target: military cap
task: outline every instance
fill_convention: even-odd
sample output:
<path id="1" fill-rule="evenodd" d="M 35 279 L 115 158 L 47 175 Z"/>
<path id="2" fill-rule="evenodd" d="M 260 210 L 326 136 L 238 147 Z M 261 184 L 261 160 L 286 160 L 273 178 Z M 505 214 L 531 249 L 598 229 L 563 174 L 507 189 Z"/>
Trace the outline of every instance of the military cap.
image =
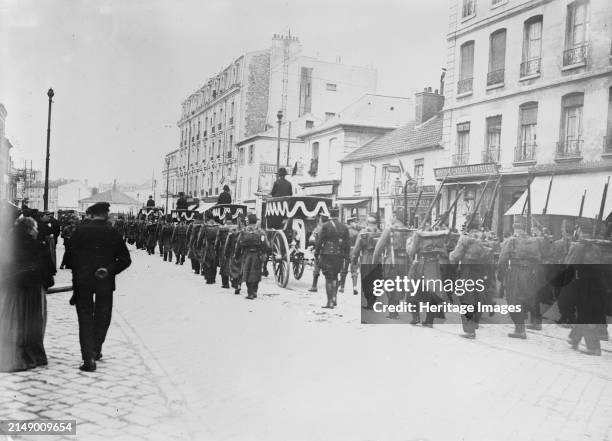
<path id="1" fill-rule="evenodd" d="M 280 176 L 286 176 L 288 174 L 286 168 L 282 167 L 280 169 L 279 167 L 277 174 Z"/>
<path id="2" fill-rule="evenodd" d="M 255 224 L 258 220 L 257 215 L 253 213 L 249 213 L 247 217 L 249 225 L 250 224 Z"/>
<path id="3" fill-rule="evenodd" d="M 93 215 L 108 214 L 110 210 L 110 204 L 107 202 L 96 202 L 96 203 L 89 207 L 89 213 Z"/>

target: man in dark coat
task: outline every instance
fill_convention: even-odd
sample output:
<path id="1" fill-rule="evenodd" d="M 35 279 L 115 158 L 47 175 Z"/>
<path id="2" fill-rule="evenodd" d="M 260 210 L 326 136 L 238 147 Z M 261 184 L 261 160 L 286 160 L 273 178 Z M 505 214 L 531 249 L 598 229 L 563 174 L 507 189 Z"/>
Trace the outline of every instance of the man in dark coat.
<path id="1" fill-rule="evenodd" d="M 224 185 L 223 187 L 223 191 L 218 197 L 217 203 L 220 204 L 231 204 L 232 200 L 230 192 L 230 189 L 228 185 Z"/>
<path id="2" fill-rule="evenodd" d="M 242 217 L 238 217 L 237 226 L 229 232 L 225 245 L 225 254 L 229 260 L 228 269 L 231 285 L 234 289 L 234 294 L 238 295 L 240 294 L 242 279 L 242 264 L 241 259 L 236 256 L 235 253 L 237 243 L 240 233 L 244 227 L 244 221 Z"/>
<path id="3" fill-rule="evenodd" d="M 218 256 L 215 251 L 215 242 L 219 225 L 214 220 L 210 210 L 205 213 L 207 218 L 201 229 L 199 235 L 198 244 L 200 244 L 203 250 L 201 260 L 202 268 L 202 272 L 207 284 L 214 284 L 216 280 L 216 276 L 218 261 Z"/>
<path id="4" fill-rule="evenodd" d="M 262 275 L 262 268 L 270 251 L 270 245 L 265 232 L 256 226 L 257 218 L 255 214 L 248 214 L 248 225 L 245 229 L 241 231 L 236 248 L 235 254 L 237 258 L 242 258 L 242 280 L 247 284 L 247 299 L 256 299 L 258 288 Z"/>
<path id="5" fill-rule="evenodd" d="M 322 225 L 321 231 L 317 239 L 315 249 L 315 255 L 319 257 L 319 264 L 326 280 L 326 284 L 327 304 L 323 307 L 333 309 L 337 304 L 337 295 L 339 279 L 339 275 L 344 265 L 344 261 L 348 259 L 350 251 L 350 241 L 348 228 L 343 224 L 338 221 L 338 209 L 330 209 L 330 219 Z"/>
<path id="6" fill-rule="evenodd" d="M 150 195 L 147 201 L 146 206 L 149 207 L 155 207 L 155 202 L 152 196 Z"/>
<path id="7" fill-rule="evenodd" d="M 360 261 L 361 286 L 362 292 L 366 302 L 364 309 L 372 310 L 376 299 L 373 293 L 373 288 L 374 280 L 380 279 L 382 275 L 380 265 L 373 262 L 372 260 L 375 247 L 381 233 L 377 226 L 377 217 L 376 213 L 370 213 L 367 218 L 367 225 L 365 229 L 361 230 L 351 254 L 351 260 L 353 265 L 358 265 Z"/>
<path id="8" fill-rule="evenodd" d="M 359 272 L 359 265 L 351 262 L 350 256 L 344 263 L 344 266 L 341 272 L 341 274 L 338 291 L 343 294 L 347 275 L 350 269 L 352 280 L 353 292 L 354 296 L 358 294 L 357 288 Z M 347 219 L 349 234 L 349 243 L 351 247 L 351 252 L 352 252 L 359 236 L 360 229 L 358 225 L 356 217 L 351 217 Z"/>
<path id="9" fill-rule="evenodd" d="M 79 337 L 82 357 L 84 362 L 80 369 L 86 371 L 96 371 L 96 361 L 102 358 L 101 348 L 110 324 L 115 283 L 115 276 L 130 266 L 131 260 L 127 247 L 116 230 L 107 223 L 109 208 L 109 204 L 105 202 L 99 202 L 90 207 L 93 218 L 90 223 L 82 224 L 74 231 L 71 241 L 72 245 L 69 261 L 73 276 L 74 297 L 79 323 Z"/>
<path id="10" fill-rule="evenodd" d="M 270 195 L 273 197 L 289 196 L 293 196 L 292 185 L 290 182 L 286 180 L 285 176 L 287 175 L 287 170 L 284 168 L 279 168 L 277 173 L 278 179 L 274 182 L 272 190 Z"/>
<path id="11" fill-rule="evenodd" d="M 176 264 L 179 265 L 185 264 L 184 263 L 186 255 L 187 226 L 184 218 L 181 218 L 178 224 L 174 229 L 171 240 L 176 259 Z"/>
<path id="12" fill-rule="evenodd" d="M 179 197 L 176 203 L 176 208 L 177 210 L 184 209 L 188 209 L 188 206 L 187 201 L 185 197 L 184 192 L 179 192 Z"/>
<path id="13" fill-rule="evenodd" d="M 230 256 L 227 252 L 226 246 L 230 232 L 237 228 L 233 221 L 232 213 L 227 213 L 225 219 L 225 224 L 218 229 L 217 236 L 215 240 L 215 252 L 219 259 L 219 271 L 222 281 L 222 288 L 230 288 L 229 266 Z"/>
<path id="14" fill-rule="evenodd" d="M 172 236 L 174 229 L 174 225 L 169 215 L 167 215 L 166 222 L 162 228 L 162 236 L 164 256 L 162 260 L 172 262 L 172 251 L 173 253 L 172 244 Z"/>

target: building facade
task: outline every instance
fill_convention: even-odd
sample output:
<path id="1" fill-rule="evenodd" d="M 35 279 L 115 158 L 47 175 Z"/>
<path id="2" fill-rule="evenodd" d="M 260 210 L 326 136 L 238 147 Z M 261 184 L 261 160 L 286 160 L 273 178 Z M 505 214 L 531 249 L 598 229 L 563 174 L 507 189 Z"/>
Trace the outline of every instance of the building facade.
<path id="1" fill-rule="evenodd" d="M 213 199 L 222 191 L 222 186 L 228 184 L 234 191 L 237 184 L 236 145 L 239 141 L 277 126 L 277 111 L 282 110 L 282 122 L 295 120 L 304 115 L 311 113 L 320 118 L 331 117 L 350 102 L 364 94 L 374 92 L 376 87 L 376 71 L 372 69 L 325 62 L 302 55 L 300 42 L 296 37 L 275 35 L 269 48 L 240 56 L 218 74 L 208 79 L 206 83 L 183 102 L 181 117 L 178 123 L 180 134 L 176 171 L 170 171 L 170 179 L 176 182 L 176 191 L 184 191 L 188 196 Z"/>
<path id="2" fill-rule="evenodd" d="M 428 89 L 415 95 L 413 116 L 407 124 L 367 143 L 341 159 L 341 174 L 337 202 L 342 208 L 343 219 L 354 214 L 363 220 L 369 211 L 378 212 L 381 220 L 388 220 L 393 212 L 398 212 L 400 218 L 417 223 L 434 200 L 436 183 L 433 168 L 445 162 L 447 156 L 442 146 L 442 116 L 441 111 L 445 98 L 436 91 Z M 432 210 L 432 216 L 437 216 L 437 204 Z"/>
<path id="3" fill-rule="evenodd" d="M 9 196 L 11 184 L 11 165 L 10 152 L 12 145 L 6 137 L 5 134 L 5 123 L 7 112 L 4 106 L 0 102 L 0 201 L 4 201 L 9 200 Z"/>
<path id="4" fill-rule="evenodd" d="M 438 181 L 446 180 L 443 204 L 448 204 L 462 185 L 466 189 L 459 203 L 459 215 L 466 217 L 473 209 L 488 179 L 490 184 L 479 209 L 482 218 L 484 209 L 491 204 L 495 207 L 493 227 L 500 234 L 509 230 L 510 222 L 504 215 L 525 190 L 528 178 L 541 185 L 540 175 L 563 174 L 579 175 L 585 172 L 600 170 L 611 171 L 612 136 L 612 3 L 608 0 L 457 0 L 452 2 L 450 13 L 443 138 L 449 166 L 437 168 L 435 172 Z M 491 181 L 499 176 L 502 182 L 494 196 Z"/>

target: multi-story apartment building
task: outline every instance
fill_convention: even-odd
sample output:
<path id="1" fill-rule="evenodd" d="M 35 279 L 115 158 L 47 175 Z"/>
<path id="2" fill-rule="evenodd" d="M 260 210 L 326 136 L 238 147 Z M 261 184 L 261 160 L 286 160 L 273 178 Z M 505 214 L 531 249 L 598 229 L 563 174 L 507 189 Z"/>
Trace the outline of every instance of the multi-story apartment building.
<path id="1" fill-rule="evenodd" d="M 6 137 L 5 134 L 5 123 L 7 112 L 4 106 L 0 102 L 0 201 L 8 200 L 11 174 L 11 167 L 10 152 L 12 145 Z"/>
<path id="2" fill-rule="evenodd" d="M 494 185 L 490 184 L 480 209 L 481 215 L 490 202 L 495 202 L 494 228 L 500 233 L 508 231 L 511 221 L 503 216 L 525 190 L 528 178 L 533 180 L 532 191 L 546 193 L 552 172 L 556 175 L 553 191 L 567 192 L 566 202 L 578 215 L 579 195 L 573 191 L 584 192 L 587 177 L 593 178 L 593 172 L 610 173 L 612 149 L 612 3 L 608 0 L 453 0 L 450 12 L 443 140 L 450 166 L 435 169 L 437 181 L 447 178 L 443 204 L 448 204 L 462 185 L 467 189 L 459 202 L 458 215 L 464 216 L 471 211 L 488 177 L 501 175 L 501 183 L 495 201 L 491 201 Z M 592 198 L 601 197 L 601 187 L 588 190 Z"/>
<path id="3" fill-rule="evenodd" d="M 284 121 L 292 121 L 304 115 L 311 113 L 321 118 L 335 114 L 343 107 L 363 94 L 374 92 L 376 87 L 376 73 L 375 69 L 326 62 L 302 55 L 300 42 L 296 37 L 275 35 L 269 48 L 240 56 L 218 74 L 208 79 L 206 83 L 187 98 L 182 105 L 182 113 L 178 124 L 180 135 L 176 173 L 171 172 L 171 180 L 176 180 L 176 191 L 183 191 L 189 196 L 204 198 L 218 195 L 226 183 L 235 189 L 237 172 L 236 165 L 236 143 L 240 140 L 265 131 L 277 125 L 277 112 L 282 109 Z"/>
<path id="4" fill-rule="evenodd" d="M 165 155 L 164 166 L 162 173 L 161 191 L 159 196 L 163 199 L 158 205 L 166 206 L 166 199 L 168 202 L 167 204 L 170 209 L 174 208 L 179 190 L 178 163 L 179 153 L 179 149 L 175 149 Z"/>

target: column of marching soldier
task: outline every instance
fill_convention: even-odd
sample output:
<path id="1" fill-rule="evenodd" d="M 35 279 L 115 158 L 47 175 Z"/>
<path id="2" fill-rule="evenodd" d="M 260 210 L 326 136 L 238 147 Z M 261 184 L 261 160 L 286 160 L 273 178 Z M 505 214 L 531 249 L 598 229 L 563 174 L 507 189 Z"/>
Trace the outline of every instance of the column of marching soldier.
<path id="1" fill-rule="evenodd" d="M 573 226 L 564 224 L 561 237 L 555 239 L 542 227 L 533 227 L 534 234 L 527 234 L 527 216 L 514 216 L 513 234 L 501 242 L 493 233 L 482 228 L 473 217 L 460 233 L 449 228 L 442 222 L 425 223 L 417 228 L 405 227 L 394 212 L 389 223 L 381 231 L 375 212 L 368 215 L 365 226 L 360 226 L 355 217 L 347 219 L 348 227 L 337 220 L 337 210 L 332 209 L 329 217 L 321 217 L 309 240 L 315 251 L 312 292 L 316 292 L 319 273 L 323 272 L 326 281 L 327 309 L 337 306 L 337 292 L 342 293 L 349 270 L 352 277 L 353 293 L 357 294 L 358 278 L 360 274 L 364 310 L 372 310 L 377 298 L 372 292 L 375 279 L 393 279 L 407 275 L 412 279 L 435 280 L 464 279 L 485 281 L 485 292 L 471 292 L 458 296 L 441 291 L 421 289 L 412 295 L 397 291 L 386 292 L 388 305 L 397 305 L 402 301 L 418 305 L 425 303 L 438 305 L 450 302 L 474 306 L 474 311 L 461 315 L 464 338 L 475 339 L 481 316 L 479 304 L 491 305 L 503 297 L 520 312 L 509 312 L 516 329 L 507 335 L 512 338 L 527 339 L 526 329 L 542 330 L 541 304 L 557 303 L 560 315 L 558 323 L 571 329 L 568 342 L 576 350 L 584 337 L 588 355 L 601 355 L 600 340 L 608 340 L 607 321 L 611 306 L 612 272 L 612 241 L 600 234 L 593 219 L 576 218 Z M 255 298 L 261 275 L 267 276 L 266 262 L 271 250 L 264 231 L 257 227 L 255 215 L 249 215 L 248 222 L 228 216 L 222 226 L 209 217 L 202 223 L 173 222 L 163 218 L 156 222 L 142 220 L 118 221 L 116 226 L 129 242 L 153 255 L 156 243 L 163 260 L 180 265 L 189 257 L 193 272 L 204 276 L 208 284 L 214 284 L 218 267 L 223 289 L 232 287 L 239 295 L 242 281 L 246 282 L 249 300 Z M 422 318 L 417 307 L 410 324 L 432 327 L 435 319 L 444 319 L 444 313 L 428 312 Z M 393 320 L 399 319 L 399 313 L 391 311 L 386 318 Z"/>

